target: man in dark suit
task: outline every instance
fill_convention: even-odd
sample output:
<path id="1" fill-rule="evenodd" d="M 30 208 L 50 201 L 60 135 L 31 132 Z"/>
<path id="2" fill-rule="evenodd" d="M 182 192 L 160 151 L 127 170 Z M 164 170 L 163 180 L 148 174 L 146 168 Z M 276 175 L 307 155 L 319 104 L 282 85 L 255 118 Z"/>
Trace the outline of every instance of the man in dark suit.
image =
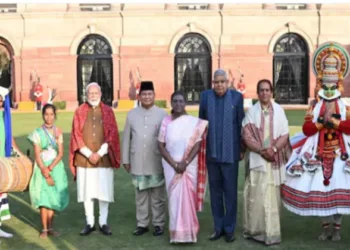
<path id="1" fill-rule="evenodd" d="M 231 242 L 235 240 L 234 236 L 234 232 L 236 224 L 237 204 L 237 192 L 238 170 L 239 162 L 243 155 L 241 152 L 241 133 L 242 121 L 244 117 L 243 100 L 242 94 L 235 90 L 229 90 L 227 74 L 224 70 L 219 69 L 214 74 L 213 89 L 204 91 L 201 95 L 199 113 L 199 117 L 209 121 L 209 127 L 207 145 L 207 163 L 210 191 L 211 206 L 215 230 L 209 240 L 218 240 L 221 236 L 226 235 L 226 241 Z"/>

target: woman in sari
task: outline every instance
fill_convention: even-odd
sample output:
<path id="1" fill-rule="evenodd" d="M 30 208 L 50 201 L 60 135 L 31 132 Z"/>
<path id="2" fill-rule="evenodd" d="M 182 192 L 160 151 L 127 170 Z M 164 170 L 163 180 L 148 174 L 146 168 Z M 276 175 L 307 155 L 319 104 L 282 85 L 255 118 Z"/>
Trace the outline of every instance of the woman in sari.
<path id="1" fill-rule="evenodd" d="M 40 235 L 41 238 L 47 238 L 48 235 L 53 236 L 59 236 L 58 232 L 54 231 L 52 227 L 53 223 L 53 219 L 55 211 L 61 211 L 65 209 L 69 203 L 68 182 L 66 172 L 62 161 L 63 151 L 63 136 L 61 130 L 57 128 L 54 124 L 56 117 L 56 107 L 51 104 L 47 104 L 43 107 L 42 112 L 44 123 L 42 126 L 34 130 L 27 138 L 34 144 L 35 160 L 35 164 L 29 190 L 32 204 L 35 208 L 40 208 L 41 221 L 43 229 Z"/>
<path id="2" fill-rule="evenodd" d="M 163 164 L 168 200 L 170 221 L 169 225 L 170 237 L 170 243 L 193 243 L 197 242 L 197 236 L 199 229 L 198 219 L 196 213 L 198 211 L 202 211 L 203 207 L 203 202 L 205 194 L 206 180 L 205 152 L 206 142 L 206 130 L 208 125 L 207 121 L 188 115 L 185 110 L 185 99 L 183 94 L 179 92 L 174 92 L 171 97 L 172 110 L 171 115 L 164 118 L 160 130 L 158 139 L 160 152 L 163 158 L 162 163 Z"/>

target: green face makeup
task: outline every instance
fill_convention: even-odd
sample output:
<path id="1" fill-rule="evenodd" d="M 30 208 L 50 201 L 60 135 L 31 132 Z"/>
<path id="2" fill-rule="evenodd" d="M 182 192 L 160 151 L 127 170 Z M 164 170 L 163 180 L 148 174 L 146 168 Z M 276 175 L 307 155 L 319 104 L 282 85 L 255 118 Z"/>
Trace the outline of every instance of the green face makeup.
<path id="1" fill-rule="evenodd" d="M 337 87 L 336 85 L 326 86 L 328 85 L 323 85 L 322 88 L 324 91 L 325 96 L 329 98 L 335 95 L 335 90 L 336 92 Z"/>

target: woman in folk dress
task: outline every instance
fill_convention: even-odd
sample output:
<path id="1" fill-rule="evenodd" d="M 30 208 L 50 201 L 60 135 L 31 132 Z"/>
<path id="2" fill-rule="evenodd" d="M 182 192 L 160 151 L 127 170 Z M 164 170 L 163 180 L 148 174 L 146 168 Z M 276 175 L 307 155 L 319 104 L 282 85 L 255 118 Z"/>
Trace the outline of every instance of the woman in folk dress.
<path id="1" fill-rule="evenodd" d="M 62 160 L 63 152 L 63 136 L 61 130 L 55 126 L 56 112 L 56 107 L 51 104 L 47 104 L 43 107 L 42 112 L 44 123 L 42 126 L 34 130 L 27 138 L 34 144 L 35 160 L 35 164 L 32 178 L 30 184 L 30 198 L 33 206 L 40 209 L 41 220 L 43 229 L 40 235 L 41 238 L 46 238 L 48 235 L 53 236 L 59 236 L 58 232 L 54 231 L 52 227 L 55 211 L 61 211 L 65 209 L 69 203 L 68 182 L 64 165 Z"/>

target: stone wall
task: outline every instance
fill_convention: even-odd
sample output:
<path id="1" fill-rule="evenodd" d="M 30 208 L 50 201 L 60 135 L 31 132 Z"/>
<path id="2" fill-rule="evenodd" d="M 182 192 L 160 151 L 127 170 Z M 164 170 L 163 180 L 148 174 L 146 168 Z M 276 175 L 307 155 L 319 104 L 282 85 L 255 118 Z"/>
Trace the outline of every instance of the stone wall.
<path id="1" fill-rule="evenodd" d="M 183 35 L 190 32 L 199 33 L 209 41 L 212 53 L 212 71 L 218 68 L 231 69 L 238 81 L 237 67 L 238 63 L 245 76 L 248 97 L 255 98 L 256 82 L 262 78 L 273 79 L 273 48 L 278 39 L 284 34 L 291 32 L 296 33 L 304 39 L 309 48 L 310 62 L 309 95 L 312 99 L 315 80 L 311 67 L 311 60 L 313 52 L 318 45 L 329 40 L 334 40 L 348 47 L 350 43 L 350 27 L 346 24 L 350 13 L 350 4 L 324 4 L 319 8 L 314 4 L 308 4 L 306 10 L 277 10 L 273 4 L 210 4 L 207 10 L 179 10 L 177 4 L 111 4 L 111 9 L 107 11 L 85 12 L 80 10 L 79 4 L 17 4 L 17 13 L 0 14 L 0 37 L 6 40 L 13 48 L 15 93 L 15 101 L 27 101 L 31 99 L 31 75 L 36 71 L 43 85 L 58 88 L 58 100 L 66 100 L 70 106 L 77 106 L 77 50 L 81 41 L 89 34 L 98 34 L 104 37 L 111 45 L 113 56 L 114 100 L 133 98 L 132 82 L 136 80 L 136 71 L 138 66 L 143 79 L 154 81 L 158 99 L 168 99 L 174 90 L 174 69 L 175 47 Z M 350 96 L 349 78 L 345 80 L 346 95 Z"/>

